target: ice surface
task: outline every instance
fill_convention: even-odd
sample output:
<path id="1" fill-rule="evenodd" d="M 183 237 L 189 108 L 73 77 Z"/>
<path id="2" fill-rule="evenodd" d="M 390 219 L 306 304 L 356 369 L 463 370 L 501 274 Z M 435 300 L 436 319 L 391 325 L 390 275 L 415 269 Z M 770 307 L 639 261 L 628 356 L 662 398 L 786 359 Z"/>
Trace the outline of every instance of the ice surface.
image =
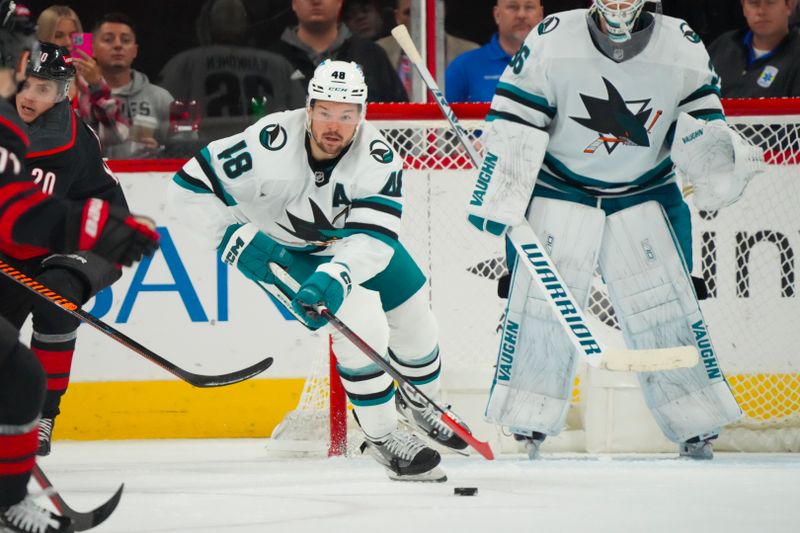
<path id="1" fill-rule="evenodd" d="M 266 458 L 263 439 L 80 442 L 55 441 L 52 455 L 39 462 L 70 506 L 83 511 L 101 504 L 123 480 L 127 486 L 118 510 L 96 532 L 373 532 L 377 533 L 472 532 L 502 533 L 533 532 L 646 532 L 650 533 L 711 532 L 800 532 L 800 456 L 788 454 L 719 454 L 713 462 L 678 460 L 675 455 L 605 456 L 570 454 L 546 455 L 543 461 L 531 462 L 521 456 L 502 457 L 491 463 L 477 457 L 444 456 L 443 464 L 450 481 L 438 484 L 392 482 L 371 458 L 302 459 L 278 460 Z M 476 497 L 454 496 L 453 487 L 479 487 Z"/>

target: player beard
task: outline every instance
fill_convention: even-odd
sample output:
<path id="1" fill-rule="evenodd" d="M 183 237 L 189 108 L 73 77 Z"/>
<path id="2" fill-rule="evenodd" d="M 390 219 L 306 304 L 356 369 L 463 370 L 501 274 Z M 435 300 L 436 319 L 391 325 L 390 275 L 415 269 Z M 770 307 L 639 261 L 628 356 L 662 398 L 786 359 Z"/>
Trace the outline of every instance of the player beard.
<path id="1" fill-rule="evenodd" d="M 316 135 L 312 135 L 312 139 L 319 149 L 328 155 L 335 157 L 339 155 L 346 145 L 343 137 L 337 133 L 330 132 L 321 134 L 318 139 Z"/>

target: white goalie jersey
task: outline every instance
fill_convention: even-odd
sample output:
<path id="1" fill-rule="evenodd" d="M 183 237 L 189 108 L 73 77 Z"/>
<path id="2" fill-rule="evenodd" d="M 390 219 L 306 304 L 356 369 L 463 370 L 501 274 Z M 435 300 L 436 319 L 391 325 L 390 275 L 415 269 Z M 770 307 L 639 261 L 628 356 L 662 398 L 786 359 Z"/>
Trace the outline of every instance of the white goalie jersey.
<path id="1" fill-rule="evenodd" d="M 349 147 L 335 159 L 322 163 L 313 162 L 307 152 L 306 113 L 305 108 L 267 115 L 239 134 L 212 142 L 182 168 L 174 177 L 170 189 L 171 205 L 203 240 L 215 248 L 219 245 L 228 226 L 232 224 L 252 222 L 263 232 L 290 249 L 334 257 L 350 267 L 353 283 L 361 283 L 384 269 L 394 253 L 393 243 L 397 241 L 403 205 L 402 188 L 402 161 L 375 127 L 364 121 Z"/>
<path id="2" fill-rule="evenodd" d="M 724 119 L 720 98 L 720 80 L 700 39 L 684 21 L 656 14 L 651 40 L 639 54 L 618 63 L 603 54 L 594 43 L 587 24 L 587 10 L 574 10 L 550 16 L 532 31 L 501 77 L 486 120 L 507 120 L 546 130 L 551 135 L 537 184 L 569 194 L 600 196 L 617 196 L 633 194 L 664 185 L 675 180 L 670 152 L 676 122 L 680 111 L 705 120 Z"/>

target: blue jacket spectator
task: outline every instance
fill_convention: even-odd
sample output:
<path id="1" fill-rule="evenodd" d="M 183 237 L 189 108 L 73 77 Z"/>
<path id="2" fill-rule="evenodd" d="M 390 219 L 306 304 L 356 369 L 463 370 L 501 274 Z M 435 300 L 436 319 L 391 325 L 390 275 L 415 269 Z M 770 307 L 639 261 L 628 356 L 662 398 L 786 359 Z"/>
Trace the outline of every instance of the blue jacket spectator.
<path id="1" fill-rule="evenodd" d="M 497 0 L 494 10 L 494 16 L 498 29 L 489 43 L 476 50 L 466 52 L 452 60 L 445 73 L 445 96 L 449 102 L 490 102 L 493 96 L 495 88 L 503 71 L 528 34 L 543 19 L 543 9 L 541 0 Z"/>
<path id="2" fill-rule="evenodd" d="M 450 102 L 488 102 L 492 100 L 499 79 L 512 57 L 499 45 L 498 34 L 494 34 L 489 43 L 475 50 L 466 52 L 458 56 L 448 67 L 445 74 L 446 99 Z"/>

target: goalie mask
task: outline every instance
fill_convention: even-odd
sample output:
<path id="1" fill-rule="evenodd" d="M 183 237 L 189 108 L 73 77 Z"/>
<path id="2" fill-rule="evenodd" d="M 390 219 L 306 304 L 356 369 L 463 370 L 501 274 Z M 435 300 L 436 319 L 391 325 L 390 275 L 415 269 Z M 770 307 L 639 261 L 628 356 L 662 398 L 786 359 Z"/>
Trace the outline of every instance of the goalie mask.
<path id="1" fill-rule="evenodd" d="M 624 42 L 630 40 L 636 23 L 641 13 L 644 6 L 645 0 L 594 0 L 590 13 L 597 13 L 605 22 L 608 38 L 614 42 Z"/>

